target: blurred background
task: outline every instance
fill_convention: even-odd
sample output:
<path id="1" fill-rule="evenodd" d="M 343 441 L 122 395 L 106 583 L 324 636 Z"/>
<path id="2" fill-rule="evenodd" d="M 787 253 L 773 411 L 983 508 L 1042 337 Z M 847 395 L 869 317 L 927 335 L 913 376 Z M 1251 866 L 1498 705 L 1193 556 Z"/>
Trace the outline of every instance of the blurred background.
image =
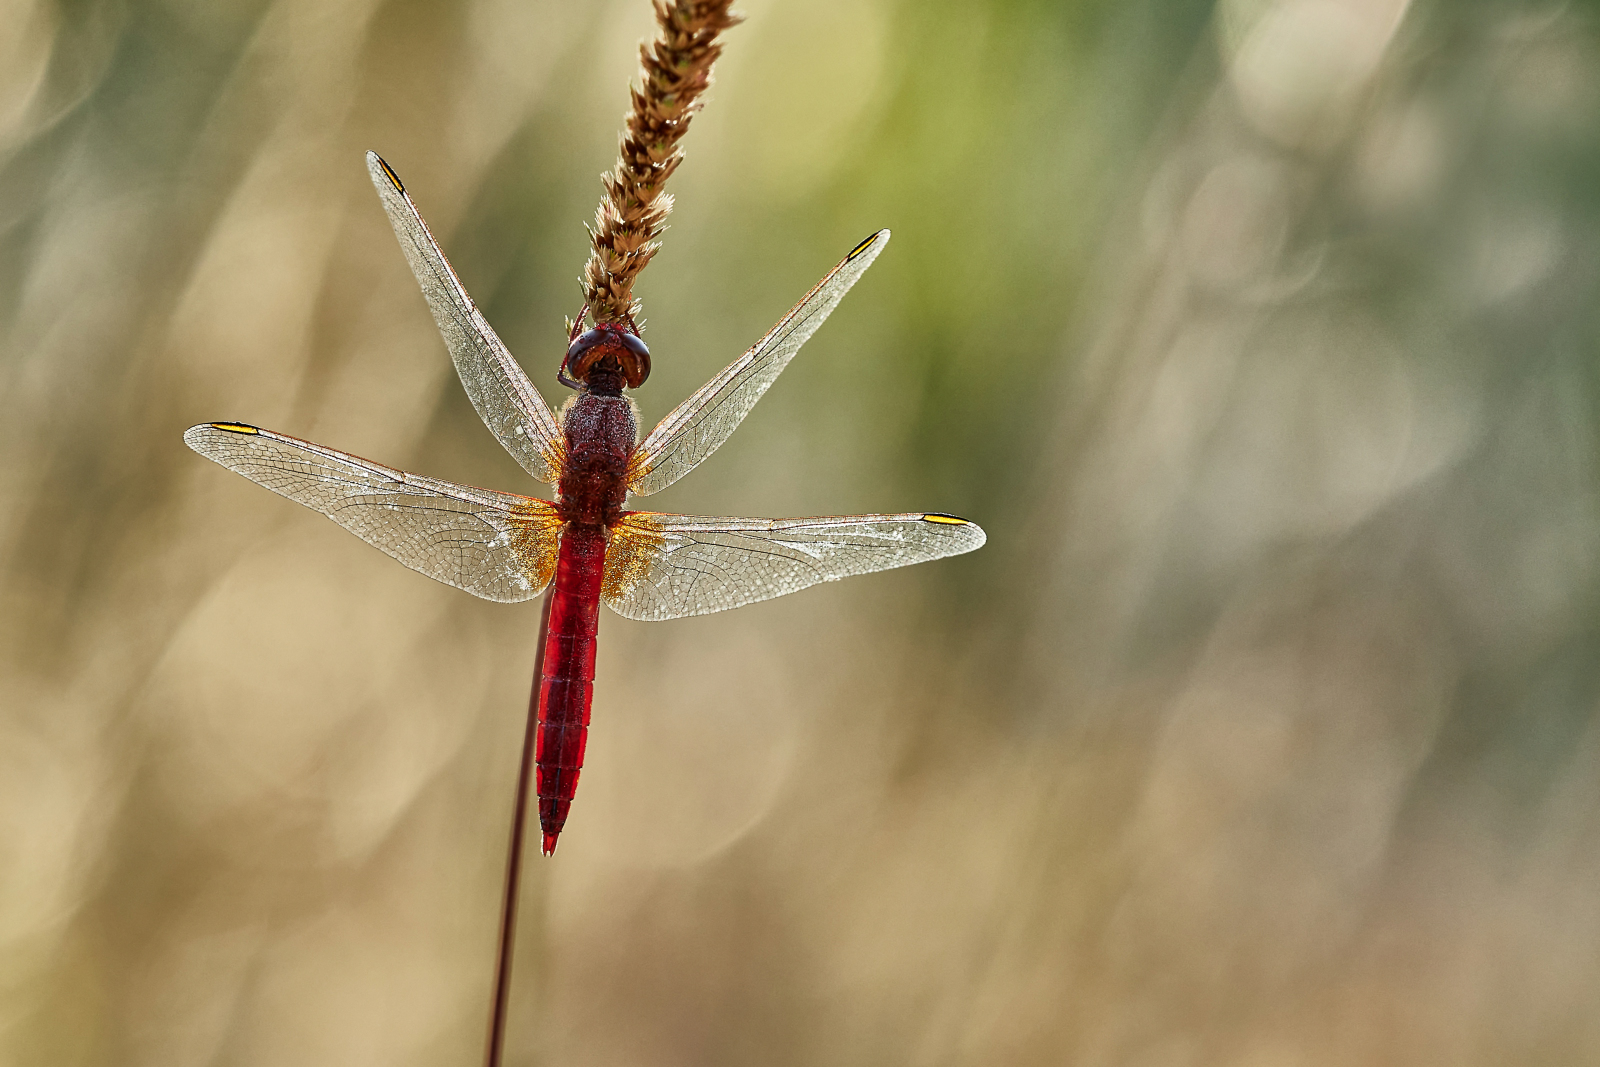
<path id="1" fill-rule="evenodd" d="M 934 509 L 972 516 L 990 532 L 983 551 L 694 621 L 603 624 L 588 767 L 556 859 L 530 859 L 511 1016 L 510 1062 L 543 1065 L 1046 1065 L 1161 1067 L 1600 1063 L 1600 300 L 1600 11 L 1537 0 L 749 0 L 672 188 L 679 202 L 663 251 L 639 284 L 656 373 L 639 395 L 646 427 L 758 337 L 861 236 L 889 225 L 895 242 L 725 449 L 651 506 L 712 514 L 791 515 Z M 22 1065 L 475 1064 L 481 1055 L 513 779 L 533 667 L 538 607 L 490 605 L 411 573 L 327 522 L 189 453 L 179 434 L 198 420 L 243 419 L 432 476 L 535 493 L 467 403 L 361 164 L 370 147 L 393 163 L 489 318 L 550 399 L 593 214 L 650 14 L 646 0 L 2 0 L 0 32 L 0 1062 Z"/>

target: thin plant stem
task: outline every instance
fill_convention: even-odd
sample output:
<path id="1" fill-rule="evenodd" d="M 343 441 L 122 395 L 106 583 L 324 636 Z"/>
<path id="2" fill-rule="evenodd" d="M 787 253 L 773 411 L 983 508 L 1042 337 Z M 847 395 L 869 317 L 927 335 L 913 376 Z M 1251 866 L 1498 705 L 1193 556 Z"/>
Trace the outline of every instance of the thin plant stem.
<path id="1" fill-rule="evenodd" d="M 658 241 L 673 202 L 663 186 L 684 158 L 679 144 L 712 79 L 712 66 L 721 53 L 719 35 L 742 20 L 730 10 L 731 0 L 652 0 L 657 19 L 657 35 L 641 47 L 641 87 L 631 89 L 631 103 L 615 169 L 602 178 L 605 189 L 592 232 L 593 249 L 583 276 L 586 304 L 595 322 L 633 324 L 639 308 L 632 295 L 633 281 L 659 248 Z M 539 700 L 552 592 L 547 590 L 543 602 L 534 684 L 517 783 L 496 957 L 493 1002 L 485 1060 L 486 1067 L 502 1067 L 528 808 L 535 760 Z"/>
<path id="2" fill-rule="evenodd" d="M 679 144 L 712 81 L 712 67 L 722 50 L 718 36 L 743 18 L 730 11 L 730 0 L 653 0 L 658 27 L 655 39 L 640 45 L 641 86 L 631 89 L 631 103 L 615 169 L 601 178 L 606 190 L 597 210 L 592 235 L 593 250 L 583 275 L 584 295 L 594 322 L 633 325 L 639 308 L 631 293 L 634 280 L 654 254 L 673 201 L 663 187 L 684 157 Z"/>
<path id="3" fill-rule="evenodd" d="M 500 1067 L 502 1061 L 521 877 L 523 849 L 536 744 L 537 720 L 549 617 L 554 586 L 544 594 L 535 662 L 534 680 L 518 776 L 503 895 L 495 969 L 493 1001 L 485 1061 L 486 1067 Z"/>

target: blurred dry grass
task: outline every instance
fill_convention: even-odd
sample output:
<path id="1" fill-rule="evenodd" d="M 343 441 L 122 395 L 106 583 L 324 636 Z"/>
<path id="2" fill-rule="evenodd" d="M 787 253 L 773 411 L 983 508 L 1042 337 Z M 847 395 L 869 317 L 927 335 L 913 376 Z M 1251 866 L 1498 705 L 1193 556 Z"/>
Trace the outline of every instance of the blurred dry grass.
<path id="1" fill-rule="evenodd" d="M 532 867 L 510 1040 L 515 1062 L 582 1064 L 1570 1064 L 1600 1060 L 1600 783 L 1596 276 L 1600 264 L 1600 40 L 1593 6 L 1484 0 L 925 1 L 750 2 L 678 178 L 674 228 L 640 285 L 657 372 L 640 397 L 649 422 L 749 343 L 860 235 L 888 224 L 896 243 L 726 450 L 662 503 L 688 512 L 782 514 L 935 507 L 973 515 L 992 536 L 982 553 L 709 618 L 655 626 L 605 620 L 590 762 L 559 858 Z M 202 418 L 242 418 L 433 475 L 516 490 L 527 482 L 472 416 L 361 168 L 368 147 L 394 162 L 492 322 L 548 387 L 638 39 L 649 27 L 645 3 L 9 0 L 0 16 L 0 1063 L 57 1064 L 475 1063 L 484 1027 L 500 863 L 537 616 L 432 585 L 332 527 L 187 452 L 178 433 Z"/>

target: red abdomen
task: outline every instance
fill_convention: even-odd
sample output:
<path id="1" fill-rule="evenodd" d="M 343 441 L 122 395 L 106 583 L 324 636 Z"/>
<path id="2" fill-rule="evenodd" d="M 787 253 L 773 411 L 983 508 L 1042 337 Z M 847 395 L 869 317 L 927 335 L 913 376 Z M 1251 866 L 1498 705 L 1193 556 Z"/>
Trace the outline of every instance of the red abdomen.
<path id="1" fill-rule="evenodd" d="M 604 527 L 570 522 L 562 534 L 548 622 L 538 699 L 538 727 L 536 741 L 536 782 L 544 855 L 552 854 L 566 818 L 582 766 L 590 715 L 598 617 L 604 569 L 606 541 Z"/>

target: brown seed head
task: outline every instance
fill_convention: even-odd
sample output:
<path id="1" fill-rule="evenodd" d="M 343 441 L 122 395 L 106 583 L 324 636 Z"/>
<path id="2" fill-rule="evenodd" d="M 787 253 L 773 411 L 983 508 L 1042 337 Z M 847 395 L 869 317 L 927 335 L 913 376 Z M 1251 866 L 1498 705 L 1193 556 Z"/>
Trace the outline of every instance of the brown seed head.
<path id="1" fill-rule="evenodd" d="M 673 204 L 662 188 L 684 158 L 678 145 L 712 80 L 712 66 L 721 53 L 718 35 L 742 19 L 729 10 L 731 0 L 652 0 L 658 21 L 656 39 L 641 45 L 641 87 L 631 90 L 631 103 L 615 169 L 602 177 L 605 190 L 592 231 L 593 251 L 584 271 L 583 284 L 590 312 L 597 323 L 631 323 L 639 308 L 631 295 L 633 281 L 659 248 L 657 241 Z"/>

